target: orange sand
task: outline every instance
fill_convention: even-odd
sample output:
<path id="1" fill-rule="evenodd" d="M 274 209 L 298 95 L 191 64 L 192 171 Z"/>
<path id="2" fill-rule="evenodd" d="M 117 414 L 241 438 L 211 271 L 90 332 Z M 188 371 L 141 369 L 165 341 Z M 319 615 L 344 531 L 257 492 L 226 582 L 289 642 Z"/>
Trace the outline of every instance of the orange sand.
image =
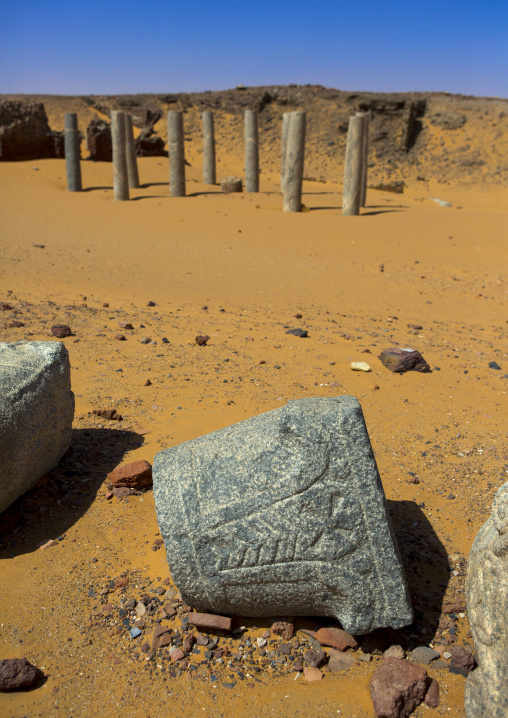
<path id="1" fill-rule="evenodd" d="M 153 457 L 159 450 L 276 407 L 295 397 L 353 394 L 361 401 L 390 507 L 400 528 L 406 517 L 416 517 L 415 533 L 432 529 L 448 553 L 466 558 L 477 531 L 487 518 L 495 489 L 506 480 L 506 288 L 507 197 L 499 190 L 414 183 L 400 196 L 370 190 L 363 217 L 340 216 L 341 186 L 331 174 L 326 183 L 305 182 L 303 200 L 309 212 L 283 215 L 277 176 L 263 173 L 259 195 L 225 195 L 201 184 L 198 152 L 189 151 L 188 198 L 169 199 L 167 159 L 151 158 L 139 161 L 142 189 L 133 191 L 131 203 L 113 202 L 111 165 L 82 162 L 84 193 L 67 193 L 64 161 L 52 160 L 0 165 L 1 222 L 0 300 L 13 304 L 17 312 L 1 312 L 0 341 L 46 340 L 52 323 L 70 324 L 75 336 L 63 340 L 69 349 L 76 402 L 75 436 L 94 431 L 102 453 L 101 477 L 85 504 L 72 511 L 47 506 L 16 535 L 17 544 L 2 551 L 0 657 L 26 656 L 46 671 L 47 683 L 32 692 L 0 695 L 2 716 L 164 716 L 168 711 L 180 716 L 372 716 L 368 682 L 380 659 L 309 685 L 290 676 L 237 687 L 232 691 L 183 677 L 166 682 L 150 677 L 142 664 L 123 657 L 117 639 L 88 631 L 91 611 L 87 588 L 135 567 L 160 580 L 169 575 L 163 552 L 149 549 L 158 531 L 151 492 L 126 502 L 104 500 L 103 478 L 116 464 Z M 393 345 L 417 348 L 437 371 L 393 376 L 376 358 L 382 349 Z M 441 683 L 441 706 L 434 711 L 421 705 L 415 716 L 463 716 L 464 677 L 430 669 Z M 106 438 L 101 428 L 144 430 L 138 445 Z M 89 414 L 95 408 L 115 408 L 125 417 L 122 427 Z M 222 162 L 219 175 L 241 174 L 241 160 L 231 155 Z M 119 320 L 131 321 L 135 328 L 124 343 L 115 340 Z M 37 551 L 38 542 L 64 534 L 66 539 L 53 549 Z M 423 603 L 426 586 L 410 578 L 414 603 Z M 308 328 L 309 339 L 286 336 L 286 326 Z M 350 361 L 368 361 L 372 373 L 351 372 Z M 199 333 L 212 336 L 207 347 L 198 347 L 193 339 Z M 459 644 L 467 637 L 467 618 L 459 620 Z M 440 208 L 428 195 L 451 201 L 453 208 Z M 7 322 L 16 316 L 26 327 L 8 330 Z M 419 475 L 420 485 L 409 484 L 409 470 Z M 139 344 L 144 335 L 156 340 L 157 346 Z M 489 361 L 498 361 L 503 371 L 489 369 Z M 432 561 L 423 578 L 433 581 Z"/>

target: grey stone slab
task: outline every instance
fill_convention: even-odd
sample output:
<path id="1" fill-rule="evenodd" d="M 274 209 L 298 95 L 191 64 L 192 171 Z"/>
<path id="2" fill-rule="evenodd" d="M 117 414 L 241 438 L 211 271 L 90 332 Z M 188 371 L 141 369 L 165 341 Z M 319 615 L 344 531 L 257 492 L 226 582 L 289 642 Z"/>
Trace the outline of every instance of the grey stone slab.
<path id="1" fill-rule="evenodd" d="M 154 494 L 159 525 L 164 540 L 171 574 L 185 602 L 199 609 L 223 614 L 249 616 L 311 615 L 334 616 L 348 632 L 362 634 L 384 626 L 401 627 L 412 623 L 412 610 L 401 563 L 386 504 L 385 498 L 360 405 L 353 396 L 333 398 L 311 398 L 288 402 L 286 406 L 157 453 L 153 467 Z"/>
<path id="2" fill-rule="evenodd" d="M 439 658 L 440 654 L 429 647 L 425 646 L 420 646 L 410 651 L 409 657 L 412 661 L 426 665 L 429 665 L 433 661 Z"/>
<path id="3" fill-rule="evenodd" d="M 5 510 L 20 496 L 29 489 L 46 473 L 54 468 L 70 444 L 74 405 L 74 396 L 71 390 L 69 356 L 62 342 L 22 341 L 14 343 L 0 343 L 0 512 Z"/>
<path id="4" fill-rule="evenodd" d="M 468 675 L 465 691 L 465 705 L 467 718 L 505 718 L 508 714 L 508 482 L 497 491 L 494 498 L 492 514 L 480 530 L 474 541 L 469 557 L 466 580 L 466 602 L 471 629 L 478 656 L 479 667 Z"/>

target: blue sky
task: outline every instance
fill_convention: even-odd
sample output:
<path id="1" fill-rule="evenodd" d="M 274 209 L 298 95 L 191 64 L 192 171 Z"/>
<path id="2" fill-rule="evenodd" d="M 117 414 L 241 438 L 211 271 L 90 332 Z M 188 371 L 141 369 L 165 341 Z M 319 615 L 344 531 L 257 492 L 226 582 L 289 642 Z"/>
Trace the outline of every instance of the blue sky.
<path id="1" fill-rule="evenodd" d="M 0 0 L 0 93 L 105 94 L 214 90 L 243 85 L 299 84 L 314 83 L 346 90 L 383 91 L 443 91 L 467 94 L 508 97 L 508 0 L 398 1 L 273 1 L 189 0 L 185 2 L 93 0 L 84 3 L 55 0 Z"/>

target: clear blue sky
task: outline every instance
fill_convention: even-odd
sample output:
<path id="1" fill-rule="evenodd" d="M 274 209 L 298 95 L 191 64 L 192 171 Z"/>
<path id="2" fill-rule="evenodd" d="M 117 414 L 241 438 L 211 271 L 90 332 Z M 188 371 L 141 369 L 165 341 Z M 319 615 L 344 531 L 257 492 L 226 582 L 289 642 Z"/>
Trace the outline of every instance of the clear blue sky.
<path id="1" fill-rule="evenodd" d="M 508 0 L 407 0 L 287 1 L 205 0 L 133 2 L 129 0 L 91 0 L 84 2 L 49 0 L 0 0 L 0 93 L 103 94 L 213 90 L 243 85 L 298 84 L 315 83 L 347 90 L 398 91 L 436 91 L 508 97 Z"/>

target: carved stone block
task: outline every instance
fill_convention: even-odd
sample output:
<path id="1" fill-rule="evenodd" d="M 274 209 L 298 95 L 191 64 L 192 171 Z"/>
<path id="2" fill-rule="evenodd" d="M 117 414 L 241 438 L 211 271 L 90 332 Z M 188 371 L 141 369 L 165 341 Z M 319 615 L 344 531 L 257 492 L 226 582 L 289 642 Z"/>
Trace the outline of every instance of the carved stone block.
<path id="1" fill-rule="evenodd" d="M 336 617 L 348 632 L 362 634 L 382 626 L 402 627 L 412 622 L 412 609 L 382 487 L 360 405 L 353 396 L 333 398 L 313 398 L 291 401 L 285 406 L 156 454 L 153 469 L 154 491 L 158 520 L 172 576 L 185 602 L 197 608 L 223 614 L 249 616 L 316 615 Z"/>
<path id="2" fill-rule="evenodd" d="M 467 679 L 465 693 L 465 707 L 468 718 L 505 718 L 508 714 L 508 483 L 504 483 L 494 497 L 492 515 L 483 526 L 476 537 L 469 556 L 466 583 L 466 601 L 473 638 L 478 655 L 479 668 L 471 673 Z"/>

